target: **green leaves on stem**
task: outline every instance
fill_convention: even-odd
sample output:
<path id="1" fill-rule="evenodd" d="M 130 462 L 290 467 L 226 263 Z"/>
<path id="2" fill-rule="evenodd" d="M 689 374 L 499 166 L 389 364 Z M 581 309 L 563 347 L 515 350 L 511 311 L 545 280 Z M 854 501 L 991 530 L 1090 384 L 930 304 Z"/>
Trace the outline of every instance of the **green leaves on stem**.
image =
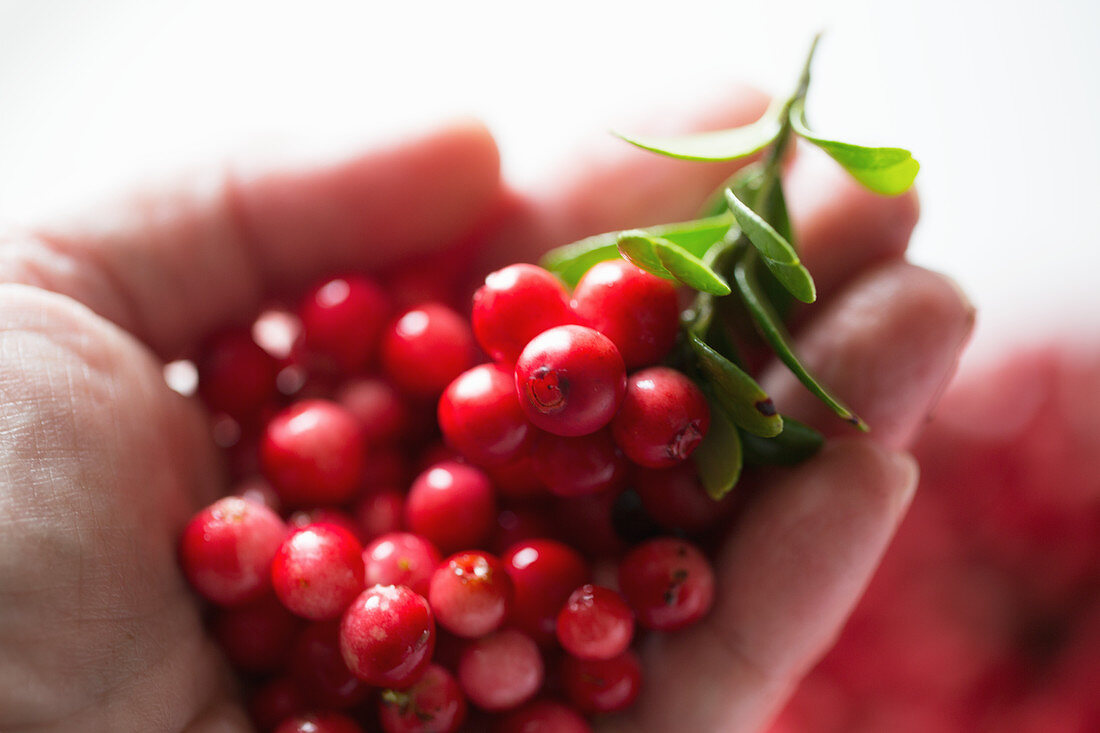
<path id="1" fill-rule="evenodd" d="M 810 274 L 802 264 L 793 246 L 766 221 L 741 201 L 730 188 L 725 193 L 728 205 L 743 233 L 757 250 L 768 269 L 779 282 L 795 297 L 806 304 L 816 301 L 816 290 L 814 282 Z"/>
<path id="2" fill-rule="evenodd" d="M 617 132 L 612 133 L 625 141 L 640 148 L 666 156 L 680 159 L 700 161 L 728 161 L 742 158 L 758 153 L 773 142 L 780 129 L 784 105 L 772 105 L 761 118 L 749 125 L 717 131 L 662 137 L 627 136 Z"/>
<path id="3" fill-rule="evenodd" d="M 772 438 L 764 438 L 742 431 L 740 438 L 744 464 L 753 466 L 766 465 L 780 465 L 789 466 L 796 465 L 816 454 L 824 442 L 824 437 L 816 430 L 788 416 L 783 416 L 783 431 Z"/>
<path id="4" fill-rule="evenodd" d="M 715 500 L 721 499 L 734 488 L 740 477 L 743 464 L 740 433 L 718 404 L 709 395 L 711 417 L 710 426 L 703 440 L 696 449 L 693 456 L 701 483 L 709 496 Z"/>
<path id="5" fill-rule="evenodd" d="M 728 282 L 703 261 L 684 248 L 664 238 L 651 236 L 640 230 L 622 232 L 618 237 L 617 246 L 620 255 L 638 267 L 657 276 L 683 284 L 705 293 L 720 296 L 728 295 L 732 292 Z"/>
<path id="6" fill-rule="evenodd" d="M 777 412 L 773 401 L 749 374 L 705 343 L 698 336 L 688 335 L 689 343 L 698 360 L 699 368 L 712 390 L 713 399 L 738 426 L 751 433 L 763 437 L 774 437 L 783 431 L 783 419 Z"/>

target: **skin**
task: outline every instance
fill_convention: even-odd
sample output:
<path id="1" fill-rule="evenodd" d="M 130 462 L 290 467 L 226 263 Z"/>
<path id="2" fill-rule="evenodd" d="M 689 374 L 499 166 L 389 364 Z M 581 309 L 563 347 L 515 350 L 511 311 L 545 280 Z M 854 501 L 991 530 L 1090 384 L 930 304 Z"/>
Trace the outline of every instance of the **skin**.
<path id="1" fill-rule="evenodd" d="M 452 248 L 462 240 L 483 268 L 534 256 L 544 248 L 599 231 L 683 219 L 731 170 L 731 166 L 664 160 L 610 141 L 608 151 L 578 155 L 579 164 L 529 196 L 508 189 L 501 183 L 497 150 L 486 129 L 461 123 L 326 167 L 255 174 L 230 173 L 98 208 L 88 221 L 0 235 L 0 605 L 0 729 L 7 731 L 132 730 L 236 731 L 249 729 L 223 659 L 202 629 L 198 606 L 176 567 L 175 542 L 189 516 L 226 489 L 199 406 L 164 386 L 161 364 L 194 348 L 204 335 L 227 322 L 247 320 L 266 295 L 304 290 L 324 273 L 347 268 L 377 269 L 403 256 Z M 914 197 L 880 198 L 864 192 L 833 167 L 799 154 L 791 169 L 790 202 L 805 260 L 825 297 L 794 332 L 807 361 L 875 427 L 871 437 L 841 437 L 803 466 L 769 474 L 766 487 L 758 485 L 717 559 L 719 598 L 707 621 L 673 638 L 650 638 L 643 651 L 649 676 L 635 711 L 605 723 L 609 731 L 754 730 L 767 723 L 808 667 L 827 649 L 859 596 L 913 494 L 917 467 L 904 451 L 950 376 L 973 323 L 973 309 L 950 280 L 901 261 L 918 212 Z M 768 370 L 765 382 L 782 408 L 835 433 L 836 426 L 782 370 Z M 682 129 L 744 124 L 759 115 L 767 100 L 742 89 L 727 104 L 676 124 Z"/>

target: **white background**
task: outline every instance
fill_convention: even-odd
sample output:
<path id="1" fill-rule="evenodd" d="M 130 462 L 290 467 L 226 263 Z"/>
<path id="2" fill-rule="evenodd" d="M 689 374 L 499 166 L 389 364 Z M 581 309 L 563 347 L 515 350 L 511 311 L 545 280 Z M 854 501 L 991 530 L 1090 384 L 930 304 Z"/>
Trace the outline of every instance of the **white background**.
<path id="1" fill-rule="evenodd" d="M 720 94 L 724 83 L 739 77 L 778 93 L 789 89 L 812 32 L 828 31 L 818 56 L 810 109 L 816 128 L 845 138 L 911 147 L 921 161 L 922 220 L 912 250 L 914 260 L 948 272 L 963 283 L 981 309 L 979 345 L 1077 324 L 1096 331 L 1100 301 L 1097 291 L 1100 136 L 1100 3 L 1088 0 L 975 2 L 926 0 L 598 2 L 201 2 L 0 0 L 0 220 L 27 221 L 94 200 L 142 179 L 244 153 L 335 151 L 450 116 L 472 114 L 486 120 L 501 142 L 506 175 L 527 186 L 579 140 L 681 100 Z"/>

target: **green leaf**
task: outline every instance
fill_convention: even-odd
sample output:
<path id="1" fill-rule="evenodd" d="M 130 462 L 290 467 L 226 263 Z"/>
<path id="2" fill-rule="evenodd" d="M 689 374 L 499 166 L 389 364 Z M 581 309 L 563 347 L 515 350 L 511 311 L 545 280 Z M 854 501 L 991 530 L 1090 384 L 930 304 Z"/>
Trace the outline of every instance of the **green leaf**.
<path id="1" fill-rule="evenodd" d="M 921 165 L 908 150 L 890 147 L 867 147 L 821 138 L 808 128 L 805 117 L 804 105 L 800 102 L 792 106 L 790 113 L 792 128 L 796 134 L 825 151 L 866 188 L 883 195 L 898 195 L 908 190 L 912 185 Z"/>
<path id="2" fill-rule="evenodd" d="M 742 467 L 742 455 L 740 435 L 719 404 L 710 401 L 710 426 L 703 440 L 693 454 L 700 480 L 709 496 L 715 500 L 720 500 L 732 490 L 740 478 Z"/>
<path id="3" fill-rule="evenodd" d="M 789 466 L 798 464 L 816 454 L 824 442 L 824 437 L 816 430 L 787 416 L 783 416 L 783 431 L 773 438 L 759 437 L 747 432 L 742 432 L 743 461 L 747 465 L 780 465 Z"/>
<path id="4" fill-rule="evenodd" d="M 745 126 L 723 130 L 675 136 L 628 136 L 612 131 L 615 135 L 627 142 L 643 149 L 673 158 L 701 161 L 726 161 L 747 157 L 760 151 L 774 140 L 780 129 L 780 112 L 783 105 L 773 105 L 758 121 Z"/>
<path id="5" fill-rule="evenodd" d="M 751 376 L 723 356 L 697 336 L 689 334 L 689 342 L 698 359 L 701 370 L 713 390 L 713 396 L 732 420 L 740 427 L 749 432 L 766 438 L 779 435 L 783 429 L 783 419 L 777 412 L 773 401 Z"/>
<path id="6" fill-rule="evenodd" d="M 666 239 L 651 236 L 640 230 L 635 230 L 621 233 L 618 240 L 618 250 L 622 256 L 640 268 L 660 277 L 672 279 L 702 292 L 723 296 L 732 292 L 727 282 L 705 263 L 686 249 Z"/>
<path id="7" fill-rule="evenodd" d="M 739 199 L 732 190 L 727 189 L 726 196 L 730 209 L 743 232 L 760 253 L 766 266 L 775 277 L 793 296 L 806 303 L 812 303 L 816 298 L 816 290 L 812 277 L 801 263 L 797 254 L 791 244 L 778 233 L 773 227 Z"/>
<path id="8" fill-rule="evenodd" d="M 570 286 L 575 286 L 586 271 L 599 262 L 619 258 L 618 239 L 624 232 L 614 231 L 593 236 L 553 249 L 542 258 L 541 265 L 557 275 Z M 684 248 L 699 258 L 716 242 L 721 240 L 733 222 L 732 215 L 726 212 L 716 216 L 682 222 L 651 227 L 645 230 L 646 234 L 666 239 Z"/>
<path id="9" fill-rule="evenodd" d="M 738 261 L 734 268 L 734 278 L 741 297 L 763 337 L 767 340 L 776 354 L 805 386 L 839 416 L 861 430 L 868 431 L 866 424 L 816 380 L 795 355 L 789 344 L 789 338 L 780 320 L 763 293 L 754 272 L 755 251 L 749 250 L 747 254 Z"/>

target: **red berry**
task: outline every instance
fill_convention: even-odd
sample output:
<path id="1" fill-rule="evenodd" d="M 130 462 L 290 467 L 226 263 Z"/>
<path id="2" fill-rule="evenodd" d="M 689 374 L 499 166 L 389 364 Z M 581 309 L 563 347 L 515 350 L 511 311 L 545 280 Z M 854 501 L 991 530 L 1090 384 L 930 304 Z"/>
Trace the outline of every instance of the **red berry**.
<path id="1" fill-rule="evenodd" d="M 615 490 L 574 497 L 556 502 L 554 509 L 556 524 L 560 536 L 586 554 L 593 557 L 610 557 L 620 555 L 628 549 L 628 545 L 616 530 L 615 519 L 615 509 L 622 492 Z"/>
<path id="2" fill-rule="evenodd" d="M 363 439 L 368 446 L 392 445 L 400 442 L 408 432 L 412 418 L 409 406 L 399 392 L 385 380 L 377 378 L 361 378 L 344 383 L 336 394 L 336 401 L 344 407 L 359 420 L 363 430 Z"/>
<path id="3" fill-rule="evenodd" d="M 381 726 L 386 733 L 453 733 L 460 728 L 466 717 L 467 707 L 465 698 L 455 678 L 443 667 L 437 664 L 430 664 L 418 682 L 404 691 L 387 690 L 382 694 L 379 715 Z"/>
<path id="4" fill-rule="evenodd" d="M 545 538 L 554 535 L 554 525 L 547 516 L 547 509 L 543 507 L 515 507 L 498 512 L 497 527 L 491 544 L 494 552 L 501 555 L 516 544 L 538 538 Z"/>
<path id="5" fill-rule="evenodd" d="M 533 499 L 546 496 L 546 488 L 534 471 L 530 455 L 524 455 L 511 462 L 497 466 L 487 467 L 486 470 L 499 495 L 506 499 L 519 500 Z"/>
<path id="6" fill-rule="evenodd" d="M 533 430 L 516 396 L 513 371 L 494 364 L 482 364 L 465 372 L 454 380 L 443 393 L 438 406 L 439 425 L 448 444 L 472 462 L 482 465 L 498 465 L 515 460 L 524 454 Z"/>
<path id="7" fill-rule="evenodd" d="M 699 549 L 687 541 L 670 538 L 656 538 L 636 547 L 621 561 L 619 573 L 620 588 L 637 615 L 638 622 L 644 627 L 661 631 L 670 631 L 682 628 L 698 621 L 709 611 L 714 599 L 714 575 L 709 562 Z"/>
<path id="8" fill-rule="evenodd" d="M 307 709 L 307 704 L 292 679 L 280 677 L 269 681 L 252 693 L 248 702 L 249 715 L 258 730 L 265 732 L 270 731 L 286 719 L 304 713 Z"/>
<path id="9" fill-rule="evenodd" d="M 287 519 L 288 526 L 291 530 L 300 529 L 317 524 L 328 524 L 335 525 L 347 531 L 357 538 L 361 535 L 360 528 L 352 517 L 342 510 L 326 507 L 320 507 L 309 510 L 300 510 L 293 513 Z"/>
<path id="10" fill-rule="evenodd" d="M 399 388 L 414 396 L 436 398 L 451 381 L 473 364 L 475 353 L 473 336 L 465 320 L 451 309 L 439 303 L 427 303 L 405 312 L 390 328 L 383 340 L 382 351 L 383 366 L 387 377 Z"/>
<path id="11" fill-rule="evenodd" d="M 557 636 L 564 650 L 579 659 L 610 659 L 619 655 L 629 647 L 633 636 L 634 626 L 633 614 L 630 608 L 618 593 L 609 589 L 588 584 L 579 588 L 571 594 L 557 620 Z"/>
<path id="12" fill-rule="evenodd" d="M 408 687 L 418 679 L 430 661 L 435 642 L 435 626 L 431 610 L 426 599 L 404 586 L 374 586 L 361 594 L 345 612 L 340 629 L 340 642 L 344 660 L 350 670 L 362 680 L 374 686 L 400 688 Z"/>
<path id="13" fill-rule="evenodd" d="M 576 323 L 576 318 L 570 308 L 568 293 L 562 283 L 548 271 L 531 264 L 514 264 L 488 275 L 483 286 L 476 291 L 473 298 L 472 323 L 477 340 L 488 355 L 496 361 L 512 364 L 529 341 L 544 331 L 557 326 Z"/>
<path id="14" fill-rule="evenodd" d="M 432 577 L 428 597 L 438 623 L 449 631 L 461 637 L 478 638 L 498 629 L 507 616 L 514 593 L 510 577 L 499 559 L 487 553 L 479 551 L 464 551 L 451 556 L 438 567 Z"/>
<path id="15" fill-rule="evenodd" d="M 354 507 L 355 520 L 360 530 L 359 535 L 368 541 L 382 535 L 398 531 L 403 527 L 405 495 L 396 489 L 388 488 L 374 491 L 363 497 Z"/>
<path id="16" fill-rule="evenodd" d="M 357 539 L 347 530 L 337 525 L 320 523 L 293 531 L 284 541 L 272 564 L 272 578 L 275 591 L 281 602 L 294 613 L 312 620 L 324 620 L 337 618 L 364 587 L 363 549 Z"/>
<path id="17" fill-rule="evenodd" d="M 623 361 L 613 343 L 597 331 L 582 326 L 568 325 L 550 329 L 537 336 L 526 346 L 516 362 L 515 381 L 522 408 L 537 427 L 557 435 L 578 436 L 594 432 L 610 422 L 623 398 L 626 380 Z"/>
<path id="18" fill-rule="evenodd" d="M 255 416 L 275 398 L 278 367 L 275 359 L 257 344 L 247 330 L 241 329 L 226 332 L 212 338 L 203 348 L 196 361 L 199 394 L 211 411 L 225 413 L 239 421 L 247 421 Z"/>
<path id="19" fill-rule="evenodd" d="M 328 712 L 303 714 L 284 721 L 276 728 L 275 733 L 364 733 L 364 729 L 357 724 L 352 719 L 338 713 Z"/>
<path id="20" fill-rule="evenodd" d="M 325 400 L 307 400 L 298 403 L 280 413 L 268 423 L 262 439 L 260 452 L 263 471 L 284 502 L 292 505 L 315 504 L 338 504 L 349 500 L 359 487 L 364 468 L 362 430 L 358 421 L 350 412 L 336 404 Z"/>
<path id="21" fill-rule="evenodd" d="M 559 612 L 573 590 L 589 581 L 590 571 L 587 563 L 575 550 L 555 540 L 541 539 L 521 543 L 510 548 L 502 559 L 514 586 L 515 594 L 511 622 L 543 644 L 551 643 L 555 636 L 556 620 Z"/>
<path id="22" fill-rule="evenodd" d="M 236 668 L 251 672 L 271 672 L 281 668 L 291 644 L 299 631 L 299 621 L 272 596 L 267 596 L 247 605 L 221 610 L 215 618 L 212 631 L 229 660 Z"/>
<path id="23" fill-rule="evenodd" d="M 459 682 L 470 701 L 484 710 L 493 711 L 507 710 L 516 707 L 532 697 L 537 692 L 543 681 L 544 669 L 542 658 L 534 641 L 520 631 L 507 629 L 469 643 L 460 659 L 458 669 Z"/>
<path id="24" fill-rule="evenodd" d="M 386 293 L 372 280 L 360 275 L 350 275 L 332 279 L 317 286 L 304 299 L 300 308 L 303 341 L 308 351 L 331 360 L 344 374 L 356 374 L 370 365 L 376 352 L 381 332 L 388 320 L 390 307 Z"/>
<path id="25" fill-rule="evenodd" d="M 650 274 L 623 260 L 618 259 L 597 263 L 581 278 L 574 292 L 573 307 L 581 322 L 603 333 L 618 347 L 627 369 L 631 370 L 657 363 L 670 351 L 678 334 L 680 313 L 676 288 L 671 282 Z"/>
<path id="26" fill-rule="evenodd" d="M 592 728 L 582 716 L 570 707 L 548 700 L 537 700 L 509 713 L 501 719 L 495 733 L 592 733 Z"/>
<path id="27" fill-rule="evenodd" d="M 704 395 L 690 379 L 674 369 L 663 367 L 653 367 L 635 373 L 628 379 L 626 392 L 619 410 L 611 424 L 612 436 L 627 457 L 639 465 L 652 468 L 662 468 L 678 464 L 690 456 L 706 434 L 710 421 L 709 409 Z"/>
<path id="28" fill-rule="evenodd" d="M 286 533 L 286 526 L 275 513 L 266 507 L 237 497 L 226 497 L 214 503 L 194 516 L 185 528 L 181 540 L 181 563 L 186 577 L 197 592 L 205 598 L 221 605 L 236 605 L 259 599 L 270 587 L 270 565 Z"/>
<path id="29" fill-rule="evenodd" d="M 441 555 L 434 545 L 425 538 L 409 533 L 395 532 L 381 535 L 367 545 L 363 552 L 366 585 L 404 585 L 421 595 L 427 597 L 432 576 L 441 560 Z"/>
<path id="30" fill-rule="evenodd" d="M 695 534 L 706 532 L 720 524 L 729 516 L 736 498 L 734 492 L 717 502 L 707 495 L 700 482 L 694 462 L 686 461 L 675 466 L 664 469 L 640 469 L 634 472 L 633 486 L 640 497 L 646 514 L 663 527 Z"/>
<path id="31" fill-rule="evenodd" d="M 287 666 L 298 688 L 309 704 L 318 708 L 333 709 L 349 709 L 361 703 L 369 695 L 369 687 L 351 672 L 344 660 L 340 646 L 340 626 L 338 622 L 329 621 L 311 624 L 304 629 L 291 649 Z"/>
<path id="32" fill-rule="evenodd" d="M 463 548 L 482 546 L 489 538 L 496 515 L 495 501 L 488 477 L 479 469 L 454 462 L 444 462 L 427 470 L 415 480 L 408 494 L 405 507 L 405 524 L 409 530 L 430 540 L 444 553 L 452 553 Z"/>
<path id="33" fill-rule="evenodd" d="M 545 433 L 538 435 L 533 446 L 531 459 L 533 470 L 551 493 L 560 497 L 572 497 L 597 493 L 621 487 L 627 478 L 629 464 L 612 439 L 609 430 L 601 430 L 591 434 L 577 437 L 566 437 Z"/>
<path id="34" fill-rule="evenodd" d="M 572 657 L 565 657 L 561 666 L 562 682 L 569 699 L 583 712 L 591 714 L 617 712 L 629 707 L 638 696 L 641 685 L 642 671 L 640 661 L 634 653 L 628 650 L 610 660 L 583 660 Z"/>

